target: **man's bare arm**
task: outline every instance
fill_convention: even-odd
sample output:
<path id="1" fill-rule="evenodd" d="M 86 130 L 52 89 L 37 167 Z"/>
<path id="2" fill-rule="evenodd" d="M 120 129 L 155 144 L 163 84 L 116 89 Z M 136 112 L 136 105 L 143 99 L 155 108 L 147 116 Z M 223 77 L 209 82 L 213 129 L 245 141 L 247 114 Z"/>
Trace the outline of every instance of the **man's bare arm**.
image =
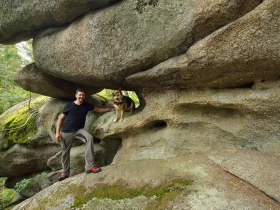
<path id="1" fill-rule="evenodd" d="M 65 118 L 65 115 L 63 114 L 61 114 L 58 119 L 56 129 L 56 133 L 55 138 L 58 143 L 61 139 L 61 135 L 60 132 L 62 125 L 63 122 Z"/>
<path id="2" fill-rule="evenodd" d="M 94 107 L 93 111 L 95 112 L 102 113 L 112 111 L 115 109 L 108 108 L 98 107 Z"/>

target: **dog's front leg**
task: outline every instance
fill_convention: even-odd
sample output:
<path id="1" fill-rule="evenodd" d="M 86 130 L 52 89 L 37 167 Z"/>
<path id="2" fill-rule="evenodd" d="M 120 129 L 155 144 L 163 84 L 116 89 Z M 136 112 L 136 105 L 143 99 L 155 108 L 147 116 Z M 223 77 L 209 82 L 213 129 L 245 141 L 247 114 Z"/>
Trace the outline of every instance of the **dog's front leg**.
<path id="1" fill-rule="evenodd" d="M 123 118 L 124 110 L 125 109 L 120 110 L 120 122 L 122 122 Z"/>
<path id="2" fill-rule="evenodd" d="M 117 122 L 119 114 L 119 111 L 118 107 L 115 107 L 115 117 L 114 122 Z"/>

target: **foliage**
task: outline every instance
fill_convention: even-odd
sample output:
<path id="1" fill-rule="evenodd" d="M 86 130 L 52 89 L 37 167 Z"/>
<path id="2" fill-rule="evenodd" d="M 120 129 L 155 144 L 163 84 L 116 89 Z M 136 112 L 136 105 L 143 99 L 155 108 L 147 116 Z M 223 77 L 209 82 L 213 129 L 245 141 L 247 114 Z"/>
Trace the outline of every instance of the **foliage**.
<path id="1" fill-rule="evenodd" d="M 32 179 L 25 179 L 21 180 L 22 181 L 16 183 L 15 187 L 15 191 L 19 193 L 21 193 L 27 189 L 29 189 L 33 187 L 33 183 Z"/>
<path id="2" fill-rule="evenodd" d="M 12 189 L 6 188 L 5 189 L 4 188 L 2 192 L 3 200 L 3 205 L 4 207 L 8 205 L 13 199 L 15 195 L 16 191 Z"/>
<path id="3" fill-rule="evenodd" d="M 41 96 L 31 102 L 31 105 L 30 105 L 32 109 L 30 111 L 27 102 L 20 105 L 17 106 L 19 106 L 16 111 L 11 111 L 5 112 L 1 115 L 0 116 L 0 127 L 2 128 L 1 132 L 3 136 L 3 140 L 0 143 L 0 150 L 7 149 L 11 147 L 12 145 L 17 144 L 28 144 L 28 138 L 35 134 L 37 129 L 36 124 L 36 111 L 38 108 L 47 97 L 43 96 Z"/>
<path id="4" fill-rule="evenodd" d="M 3 199 L 3 195 L 4 185 L 5 179 L 4 178 L 0 178 L 0 209 L 3 209 L 4 208 Z"/>
<path id="5" fill-rule="evenodd" d="M 13 86 L 9 87 L 0 89 L 0 114 L 2 113 L 13 106 L 19 103 L 28 99 L 29 97 L 29 92 L 28 92 L 24 90 L 19 87 L 15 86 Z"/>
<path id="6" fill-rule="evenodd" d="M 40 183 L 45 180 L 47 180 L 47 174 L 48 173 L 44 172 L 40 174 L 39 174 L 34 177 L 26 179 L 24 179 L 16 183 L 15 187 L 15 191 L 19 193 L 19 194 L 26 195 L 29 191 L 29 194 L 32 193 L 36 194 L 35 193 L 41 190 Z"/>
<path id="7" fill-rule="evenodd" d="M 105 99 L 110 101 L 112 98 L 112 94 L 114 90 L 108 89 L 104 89 L 100 92 L 96 94 L 104 98 L 105 98 Z M 137 95 L 134 91 L 123 91 L 121 92 L 125 95 L 127 95 L 137 104 L 141 103 L 139 101 L 139 99 Z"/>
<path id="8" fill-rule="evenodd" d="M 31 39 L 30 41 L 21 43 L 14 45 L 0 45 L 0 114 L 6 110 L 16 104 L 25 100 L 29 99 L 29 92 L 24 90 L 21 88 L 14 85 L 13 78 L 18 71 L 24 66 L 29 63 L 33 61 L 32 54 Z"/>
<path id="9" fill-rule="evenodd" d="M 5 189 L 4 185 L 6 178 L 0 178 L 0 191 L 1 189 L 0 194 L 0 209 L 2 209 L 9 204 L 12 200 L 15 194 L 15 190 L 6 188 Z"/>

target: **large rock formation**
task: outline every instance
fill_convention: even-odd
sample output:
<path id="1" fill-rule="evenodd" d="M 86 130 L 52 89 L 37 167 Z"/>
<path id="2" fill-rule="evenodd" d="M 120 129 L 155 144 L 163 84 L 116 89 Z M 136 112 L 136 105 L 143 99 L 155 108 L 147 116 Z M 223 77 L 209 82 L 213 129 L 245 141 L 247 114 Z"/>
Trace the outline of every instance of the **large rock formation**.
<path id="1" fill-rule="evenodd" d="M 280 86 L 279 82 L 264 82 L 255 84 L 252 88 L 245 88 L 222 90 L 194 90 L 190 91 L 174 90 L 142 91 L 143 96 L 146 101 L 146 105 L 141 112 L 126 116 L 123 123 L 113 123 L 113 114 L 108 113 L 96 119 L 91 128 L 87 127 L 96 136 L 108 142 L 117 138 L 122 140 L 122 147 L 115 158 L 113 166 L 104 167 L 104 172 L 96 176 L 79 175 L 62 184 L 57 184 L 36 195 L 34 199 L 28 200 L 19 205 L 15 209 L 27 208 L 32 209 L 55 207 L 62 209 L 67 209 L 78 204 L 82 198 L 80 192 L 72 189 L 85 188 L 85 209 L 90 209 L 93 205 L 102 210 L 105 205 L 111 207 L 117 205 L 121 209 L 136 206 L 140 209 L 144 209 L 153 203 L 157 203 L 157 193 L 152 191 L 151 194 L 140 193 L 135 197 L 125 197 L 121 200 L 114 201 L 107 198 L 98 198 L 97 192 L 102 185 L 114 192 L 116 186 L 131 192 L 136 188 L 140 188 L 149 184 L 156 186 L 171 182 L 179 178 L 194 181 L 191 186 L 186 186 L 181 183 L 173 183 L 172 190 L 176 195 L 176 200 L 169 195 L 165 195 L 170 202 L 164 204 L 166 209 L 172 209 L 178 206 L 182 209 L 191 206 L 195 209 L 204 209 L 209 208 L 218 209 L 222 208 L 255 209 L 278 209 L 279 193 L 278 186 L 280 182 L 278 177 L 279 145 L 278 123 L 279 115 L 279 94 Z M 42 116 L 57 116 L 58 111 L 54 106 L 61 107 L 59 100 L 51 100 L 43 111 Z M 45 121 L 41 123 L 50 131 L 55 120 L 43 117 Z M 51 193 L 57 198 L 53 200 L 48 199 Z M 124 191 L 120 188 L 118 194 Z M 121 187 L 118 183 L 124 183 Z M 60 192 L 59 196 L 54 192 Z"/>
<path id="2" fill-rule="evenodd" d="M 70 23 L 76 19 L 90 11 L 105 7 L 119 0 L 85 0 L 81 1 L 77 0 L 66 1 L 60 0 L 55 1 L 43 0 L 30 0 L 22 1 L 6 0 L 0 2 L 0 12 L 1 16 L 0 25 L 0 43 L 13 43 L 31 38 L 38 33 L 43 30 L 50 27 L 57 27 L 64 26 Z"/>
<path id="3" fill-rule="evenodd" d="M 48 28 L 34 37 L 34 54 L 36 63 L 26 67 L 17 76 L 17 81 L 26 89 L 53 97 L 70 98 L 66 91 L 85 84 L 91 94 L 101 88 L 117 88 L 121 87 L 137 91 L 140 101 L 140 107 L 131 115 L 127 114 L 123 122 L 113 123 L 114 114 L 90 115 L 86 127 L 101 143 L 100 152 L 103 165 L 112 164 L 103 168 L 103 172 L 95 175 L 79 175 L 52 186 L 17 206 L 13 209 L 48 209 L 52 208 L 67 209 L 73 207 L 105 209 L 280 209 L 280 199 L 279 158 L 280 150 L 279 133 L 280 49 L 280 4 L 278 0 L 238 0 L 230 1 L 222 0 L 200 1 L 136 0 L 124 0 L 117 4 L 97 11 L 91 11 L 78 19 L 61 28 Z M 64 104 L 63 100 L 55 99 L 48 102 L 40 110 L 38 137 L 53 138 L 56 119 Z M 59 169 L 58 153 L 48 159 L 48 166 L 54 171 Z M 72 158 L 77 160 L 77 172 L 81 169 L 82 154 L 77 147 Z M 30 77 L 35 79 L 35 85 L 30 85 Z M 11 36 L 15 41 L 21 36 Z M 37 86 L 44 83 L 44 89 Z"/>
<path id="4" fill-rule="evenodd" d="M 146 104 L 141 111 L 137 111 L 131 115 L 128 112 L 122 122 L 113 123 L 114 113 L 108 113 L 97 118 L 88 129 L 92 134 L 106 142 L 112 142 L 120 138 L 122 145 L 115 157 L 112 165 L 103 168 L 103 172 L 97 175 L 87 175 L 83 174 L 74 177 L 62 184 L 57 184 L 50 188 L 45 190 L 14 208 L 43 209 L 54 207 L 66 210 L 72 206 L 78 207 L 83 204 L 83 209 L 91 209 L 93 204 L 97 209 L 110 208 L 116 205 L 121 209 L 137 206 L 137 209 L 158 209 L 158 206 L 165 206 L 160 209 L 183 209 L 187 208 L 200 209 L 226 209 L 231 208 L 246 209 L 279 209 L 280 193 L 279 188 L 280 180 L 278 175 L 280 170 L 278 162 L 280 149 L 279 138 L 279 99 L 280 81 L 256 83 L 252 88 L 243 88 L 212 90 L 182 90 L 178 89 L 144 90 L 141 95 L 145 100 Z M 172 190 L 173 194 L 156 194 L 156 188 L 167 183 Z M 107 194 L 105 197 L 99 195 L 100 190 L 105 190 Z M 147 191 L 134 192 L 135 188 L 141 190 L 144 186 Z M 82 193 L 78 190 L 73 192 L 73 188 L 78 189 L 77 185 L 82 188 Z M 55 200 L 50 200 L 49 196 L 54 192 Z M 187 180 L 192 180 L 192 184 L 184 185 Z M 118 200 L 113 199 L 115 194 L 119 194 Z M 163 203 L 161 195 L 168 200 Z M 128 196 L 129 193 L 136 196 Z M 177 183 L 178 179 L 182 180 Z"/>
<path id="5" fill-rule="evenodd" d="M 279 34 L 280 12 L 280 1 L 265 1 L 252 11 L 240 18 L 216 31 L 204 39 L 195 44 L 183 55 L 172 58 L 146 71 L 129 76 L 126 80 L 128 86 L 146 87 L 175 86 L 184 88 L 188 88 L 196 86 L 201 87 L 213 87 L 217 88 L 226 87 L 235 87 L 273 78 L 279 78 L 280 74 L 279 68 L 280 64 L 280 38 Z"/>
<path id="6" fill-rule="evenodd" d="M 264 209 L 270 209 L 275 210 L 279 209 L 279 204 L 268 197 L 262 195 L 261 191 L 256 191 L 251 185 L 225 172 L 210 161 L 206 161 L 202 158 L 189 155 L 182 157 L 178 157 L 167 160 L 142 160 L 107 166 L 102 173 L 89 175 L 81 174 L 73 178 L 68 179 L 62 183 L 58 183 L 36 194 L 33 199 L 29 199 L 14 207 L 13 209 L 63 209 L 78 208 L 86 210 L 97 209 L 135 209 L 139 210 L 150 209 L 154 210 L 179 209 L 253 209 L 261 210 Z M 195 176 L 199 181 L 192 184 L 189 180 Z"/>
<path id="7" fill-rule="evenodd" d="M 22 177 L 29 174 L 50 169 L 47 165 L 47 160 L 58 151 L 61 149 L 55 145 L 48 145 L 43 147 L 29 148 L 25 146 L 15 145 L 6 152 L 1 152 L 0 157 L 0 161 L 5 164 L 1 164 L 0 169 L 0 177 Z"/>
<path id="8" fill-rule="evenodd" d="M 46 74 L 38 69 L 35 63 L 33 63 L 26 66 L 20 71 L 15 75 L 14 80 L 17 85 L 27 90 L 32 90 L 32 92 L 39 93 L 43 95 L 50 95 L 55 98 L 62 98 L 69 99 L 74 98 L 74 94 L 77 88 L 83 88 L 89 96 L 102 90 L 101 88 L 97 88 L 89 86 L 83 85 L 78 84 Z"/>
<path id="9" fill-rule="evenodd" d="M 198 1 L 186 1 L 184 0 L 176 1 L 171 4 L 169 0 L 159 1 L 154 7 L 148 5 L 141 14 L 135 8 L 136 0 L 127 0 L 113 7 L 89 14 L 65 28 L 50 34 L 43 33 L 35 37 L 34 42 L 34 55 L 37 66 L 46 73 L 77 83 L 99 87 L 118 88 L 126 77 L 137 72 L 146 70 L 171 57 L 179 55 L 183 53 L 193 44 L 198 40 L 225 25 L 233 21 L 256 7 L 261 2 L 258 0 L 242 0 L 229 2 L 224 0 Z M 131 84 L 128 89 L 133 89 L 135 85 Z"/>

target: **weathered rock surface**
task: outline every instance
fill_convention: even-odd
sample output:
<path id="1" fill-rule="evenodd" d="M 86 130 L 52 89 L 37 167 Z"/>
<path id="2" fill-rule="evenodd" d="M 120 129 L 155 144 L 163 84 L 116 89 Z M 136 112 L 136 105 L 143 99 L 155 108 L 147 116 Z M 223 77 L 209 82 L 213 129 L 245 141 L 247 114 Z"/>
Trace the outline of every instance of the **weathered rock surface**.
<path id="1" fill-rule="evenodd" d="M 20 145 L 14 145 L 12 148 L 5 152 L 1 152 L 0 157 L 0 162 L 2 163 L 0 166 L 0 177 L 20 177 L 29 174 L 34 173 L 48 169 L 47 162 L 48 158 L 55 154 L 56 152 L 60 150 L 60 147 L 56 145 L 50 145 L 42 147 L 32 148 L 28 148 L 24 146 Z"/>
<path id="2" fill-rule="evenodd" d="M 118 136 L 122 139 L 122 148 L 115 158 L 114 163 L 118 163 L 143 159 L 167 159 L 186 154 L 201 154 L 207 157 L 234 175 L 251 184 L 279 202 L 280 198 L 279 188 L 280 180 L 278 175 L 280 171 L 279 164 L 280 140 L 279 131 L 279 100 L 280 83 L 279 82 L 265 82 L 256 84 L 253 88 L 226 89 L 220 90 L 163 90 L 142 92 L 147 104 L 142 111 L 126 118 L 123 123 L 99 123 L 105 121 L 101 116 L 93 125 L 96 135 L 102 138 L 110 138 L 111 135 Z M 264 166 L 267 162 L 271 164 Z"/>
<path id="3" fill-rule="evenodd" d="M 20 71 L 16 75 L 14 79 L 15 83 L 21 87 L 32 92 L 39 93 L 37 94 L 45 95 L 56 98 L 60 98 L 73 99 L 75 92 L 77 88 L 83 88 L 89 96 L 102 90 L 99 88 L 94 88 L 94 87 L 77 84 L 49 75 L 43 72 L 37 67 L 35 63 L 33 63 L 26 66 Z"/>
<path id="4" fill-rule="evenodd" d="M 279 78 L 280 74 L 279 65 L 280 67 L 280 35 L 280 2 L 276 0 L 266 0 L 252 11 L 232 23 L 227 25 L 195 44 L 183 55 L 172 58 L 146 71 L 129 76 L 126 80 L 129 87 L 131 85 L 139 87 L 152 87 L 173 86 L 186 88 L 195 87 L 235 87 L 273 78 Z"/>
<path id="5" fill-rule="evenodd" d="M 131 116 L 128 112 L 122 122 L 113 123 L 114 113 L 107 113 L 97 118 L 90 129 L 91 133 L 107 142 L 114 139 L 121 139 L 122 145 L 114 159 L 113 164 L 103 167 L 103 172 L 92 175 L 81 174 L 67 180 L 62 184 L 58 183 L 39 193 L 14 208 L 42 209 L 55 208 L 66 209 L 80 201 L 82 196 L 88 198 L 82 201 L 83 209 L 91 209 L 93 204 L 97 209 L 111 208 L 116 209 L 123 209 L 135 206 L 139 209 L 159 209 L 151 205 L 161 200 L 154 194 L 148 196 L 144 193 L 134 197 L 125 197 L 118 200 L 112 200 L 109 193 L 105 197 L 100 197 L 94 190 L 101 186 L 114 190 L 119 183 L 124 183 L 122 187 L 129 190 L 138 189 L 144 186 L 159 186 L 177 178 L 189 179 L 193 180 L 192 186 L 178 186 L 172 189 L 181 189 L 176 195 L 167 198 L 168 202 L 164 203 L 162 209 L 236 209 L 279 209 L 280 194 L 278 187 L 280 183 L 279 175 L 279 117 L 280 85 L 279 81 L 269 81 L 255 84 L 252 88 L 242 88 L 214 90 L 208 89 L 202 90 L 163 89 L 157 90 L 147 89 L 142 91 L 141 95 L 145 100 L 145 106 L 135 111 Z M 73 193 L 73 186 L 76 190 L 78 186 L 83 189 L 83 194 Z M 52 196 L 58 199 L 48 199 Z"/>
<path id="6" fill-rule="evenodd" d="M 0 12 L 1 16 L 0 23 L 0 43 L 13 43 L 29 39 L 31 38 L 42 30 L 51 27 L 56 27 L 63 26 L 70 23 L 76 19 L 90 11 L 105 7 L 110 5 L 119 0 L 87 0 L 79 1 L 75 0 L 67 1 L 60 0 L 56 1 L 42 0 L 28 0 L 24 1 L 6 0 L 0 2 Z"/>
<path id="7" fill-rule="evenodd" d="M 112 165 L 105 167 L 101 173 L 87 175 L 84 173 L 56 184 L 36 194 L 33 198 L 29 199 L 14 207 L 13 209 L 49 209 L 51 208 L 68 209 L 74 206 L 83 209 L 115 209 L 198 209 L 255 209 L 259 210 L 266 209 L 270 209 L 274 210 L 279 209 L 279 204 L 255 189 L 250 185 L 222 170 L 206 158 L 199 155 L 187 155 L 165 160 L 142 160 Z M 95 197 L 101 188 L 106 188 L 109 196 L 117 193 L 125 198 L 120 199 Z M 164 199 L 160 199 L 159 196 L 153 188 L 164 185 L 171 182 L 169 190 L 162 193 Z M 134 198 L 123 192 L 135 192 L 134 189 L 141 189 L 141 187 L 147 189 Z M 188 179 L 200 180 L 189 185 L 185 185 L 181 183 L 176 183 L 177 179 L 181 180 Z M 80 201 L 86 202 L 82 205 Z"/>
<path id="8" fill-rule="evenodd" d="M 22 84 L 30 83 L 30 78 L 37 84 L 44 84 L 48 90 L 32 86 L 26 87 L 54 97 L 50 90 L 59 92 L 58 98 L 75 84 L 88 86 L 94 89 L 108 87 L 116 88 L 120 86 L 136 90 L 140 98 L 141 106 L 131 115 L 127 113 L 123 122 L 113 123 L 114 113 L 108 113 L 100 115 L 89 114 L 85 128 L 102 142 L 100 146 L 102 165 L 111 164 L 104 167 L 101 173 L 88 175 L 84 173 L 70 178 L 61 183 L 57 183 L 18 205 L 13 209 L 66 209 L 77 207 L 84 209 L 131 209 L 270 209 L 280 209 L 280 165 L 280 138 L 279 129 L 280 109 L 279 50 L 280 46 L 279 33 L 280 4 L 278 0 L 190 1 L 126 0 L 107 8 L 90 13 L 63 28 L 48 29 L 37 35 L 34 41 L 34 50 L 36 63 L 25 68 L 20 74 Z M 54 138 L 55 122 L 66 101 L 57 99 L 50 99 L 39 111 L 38 121 L 39 129 L 33 140 L 45 138 L 46 143 Z M 83 171 L 82 145 L 73 149 L 73 171 Z M 59 154 L 43 160 L 53 169 L 53 181 L 59 170 Z M 167 183 L 172 184 L 159 195 L 154 187 L 162 186 Z M 193 181 L 191 185 L 174 182 L 179 179 Z M 66 87 L 55 86 L 63 80 Z M 135 194 L 135 189 L 142 191 Z"/>
<path id="9" fill-rule="evenodd" d="M 248 0 L 228 1 L 224 0 L 198 1 L 187 1 L 183 0 L 172 2 L 172 5 L 169 0 L 160 1 L 154 6 L 147 4 L 142 13 L 135 9 L 138 1 L 134 0 L 126 0 L 112 7 L 89 14 L 79 20 L 74 22 L 62 30 L 51 33 L 43 33 L 34 38 L 34 55 L 37 66 L 47 73 L 57 77 L 77 83 L 99 87 L 105 87 L 118 88 L 122 83 L 125 77 L 140 71 L 146 70 L 171 57 L 179 55 L 185 52 L 193 43 L 214 31 L 240 17 L 256 7 L 262 1 L 258 0 Z"/>

